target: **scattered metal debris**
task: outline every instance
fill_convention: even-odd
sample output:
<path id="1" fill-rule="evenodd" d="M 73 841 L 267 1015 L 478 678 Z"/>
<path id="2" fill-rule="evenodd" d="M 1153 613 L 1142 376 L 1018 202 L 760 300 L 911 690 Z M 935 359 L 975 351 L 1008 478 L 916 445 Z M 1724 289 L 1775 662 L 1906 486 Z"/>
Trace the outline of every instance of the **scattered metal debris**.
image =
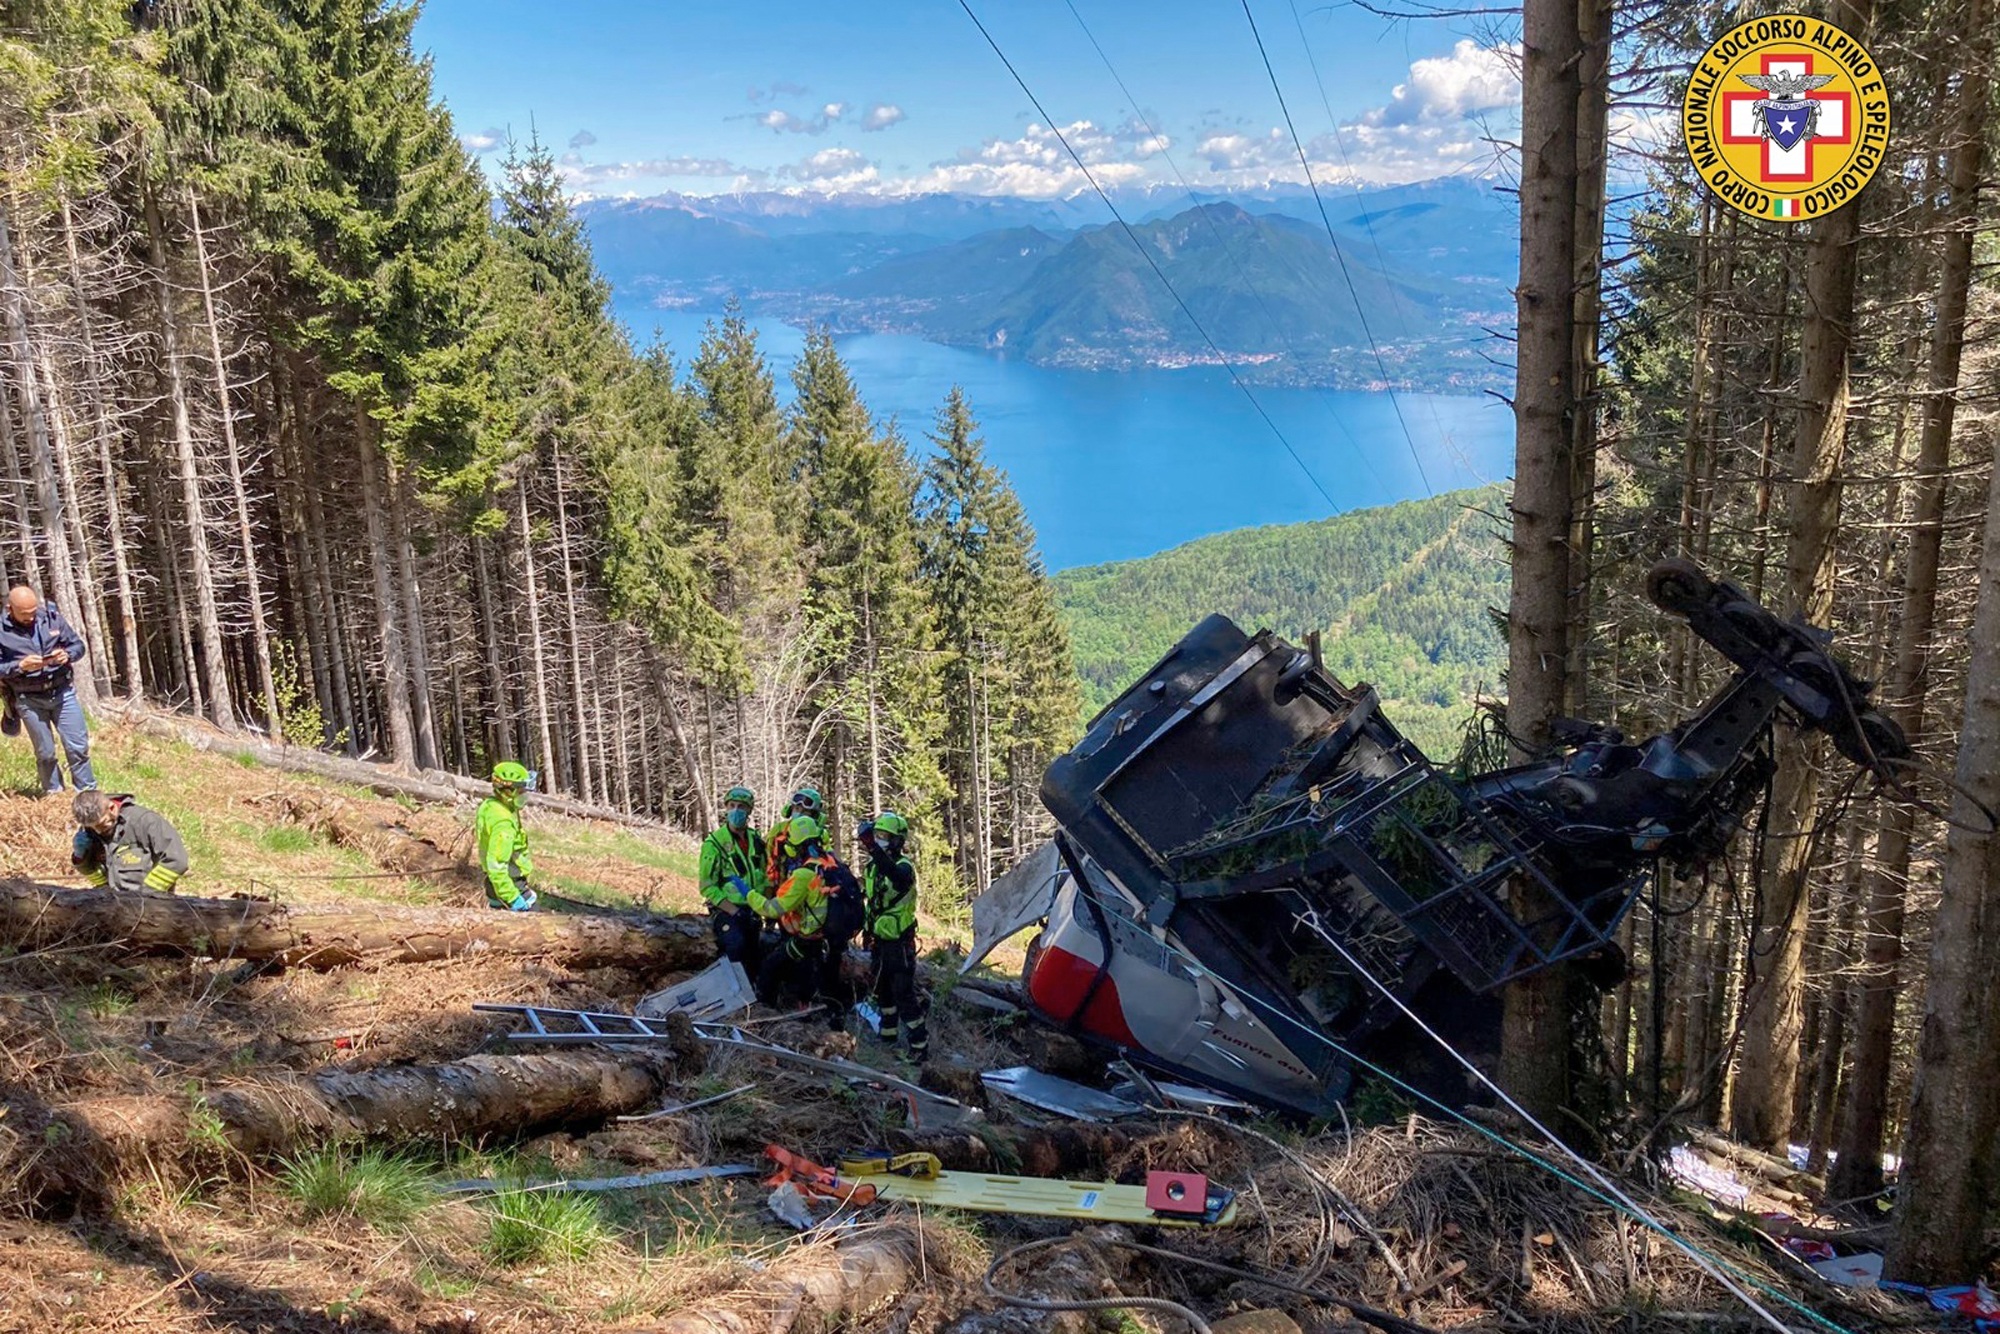
<path id="1" fill-rule="evenodd" d="M 685 1184 L 701 1180 L 756 1175 L 760 1169 L 747 1165 L 716 1165 L 606 1178 L 557 1179 L 516 1182 L 475 1179 L 440 1183 L 438 1191 L 448 1194 L 501 1194 L 534 1191 L 575 1191 L 590 1192 L 647 1188 L 657 1186 Z"/>
<path id="2" fill-rule="evenodd" d="M 857 1062 L 836 1058 L 816 1057 L 788 1048 L 733 1025 L 695 1024 L 695 1033 L 703 1042 L 739 1049 L 850 1081 L 871 1085 L 898 1094 L 904 1101 L 913 1125 L 954 1124 L 981 1118 L 981 1111 L 914 1083 Z"/>
<path id="3" fill-rule="evenodd" d="M 1101 1122 L 1144 1114 L 1146 1108 L 1141 1104 L 1023 1065 L 983 1072 L 980 1078 L 987 1088 L 1036 1108 L 1082 1121 Z"/>
<path id="4" fill-rule="evenodd" d="M 675 1035 L 661 1020 L 626 1014 L 567 1010 L 513 1004 L 475 1003 L 471 1008 L 476 1012 L 513 1014 L 526 1021 L 528 1029 L 507 1034 L 510 1042 L 540 1045 L 623 1044 L 675 1041 Z"/>
<path id="5" fill-rule="evenodd" d="M 678 984 L 647 995 L 634 1007 L 636 1015 L 646 1018 L 661 1018 L 670 1013 L 685 1013 L 691 1020 L 709 1022 L 722 1020 L 747 1008 L 756 1001 L 754 989 L 746 972 L 738 962 L 725 958 Z"/>
<path id="6" fill-rule="evenodd" d="M 647 1113 L 616 1117 L 618 1122 L 645 1122 L 673 1116 L 697 1109 L 718 1104 L 738 1096 L 756 1087 L 753 1082 L 724 1092 L 690 1102 L 671 1105 Z"/>

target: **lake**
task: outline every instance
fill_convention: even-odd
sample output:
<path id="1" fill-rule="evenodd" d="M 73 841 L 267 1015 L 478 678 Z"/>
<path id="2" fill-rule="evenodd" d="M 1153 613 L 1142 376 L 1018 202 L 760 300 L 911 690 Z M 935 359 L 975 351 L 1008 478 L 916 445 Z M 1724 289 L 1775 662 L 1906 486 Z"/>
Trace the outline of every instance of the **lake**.
<path id="1" fill-rule="evenodd" d="M 1216 531 L 1302 521 L 1503 479 L 1512 472 L 1514 425 L 1510 409 L 1492 398 L 1334 391 L 1253 387 L 1253 393 L 1332 499 L 1325 498 L 1222 368 L 1102 372 L 1053 369 L 902 335 L 862 334 L 837 340 L 866 405 L 879 419 L 896 418 L 915 449 L 924 450 L 938 408 L 952 384 L 963 386 L 981 429 L 989 459 L 1008 474 L 1036 529 L 1042 554 L 1052 570 L 1148 555 Z M 615 310 L 643 344 L 658 330 L 683 365 L 695 353 L 708 315 L 619 301 Z M 772 319 L 751 319 L 785 400 L 789 396 L 789 367 L 803 345 L 803 332 Z M 1397 404 L 1410 436 L 1397 423 Z"/>

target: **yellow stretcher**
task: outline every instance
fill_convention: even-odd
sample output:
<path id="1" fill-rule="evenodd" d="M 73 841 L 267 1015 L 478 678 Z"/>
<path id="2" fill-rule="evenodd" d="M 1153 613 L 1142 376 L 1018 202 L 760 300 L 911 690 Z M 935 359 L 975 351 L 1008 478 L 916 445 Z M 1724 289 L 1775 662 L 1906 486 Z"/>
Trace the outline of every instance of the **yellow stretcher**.
<path id="1" fill-rule="evenodd" d="M 908 1201 L 972 1211 L 1065 1218 L 1098 1223 L 1120 1222 L 1171 1227 L 1223 1226 L 1233 1222 L 1237 1211 L 1234 1192 L 1210 1184 L 1202 1174 L 1149 1171 L 1146 1185 L 1087 1182 L 942 1170 L 937 1157 L 929 1154 L 860 1154 L 841 1159 L 836 1174 L 842 1181 L 872 1185 L 876 1199 Z"/>

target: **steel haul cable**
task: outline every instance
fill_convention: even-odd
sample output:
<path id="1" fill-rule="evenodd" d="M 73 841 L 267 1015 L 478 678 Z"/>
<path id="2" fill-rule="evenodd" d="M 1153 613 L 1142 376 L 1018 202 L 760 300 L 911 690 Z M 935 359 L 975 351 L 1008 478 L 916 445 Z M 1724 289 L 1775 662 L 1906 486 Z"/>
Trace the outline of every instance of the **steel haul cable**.
<path id="1" fill-rule="evenodd" d="M 1145 245 L 1032 90 L 966 0 L 958 0 L 962 8 L 1088 182 L 1113 215 L 1122 230 L 1235 384 L 1330 508 L 1337 513 L 1341 508 L 1236 370 L 1233 362 L 1224 354 L 1164 272 L 1149 246 Z"/>
<path id="2" fill-rule="evenodd" d="M 1257 45 L 1317 208 L 1380 374 L 1386 384 L 1389 378 L 1385 363 L 1349 270 L 1344 252 L 1333 229 L 1302 143 L 1297 132 L 1249 4 L 1249 0 L 1240 0 Z M 1427 494 L 1435 495 L 1403 414 L 1401 404 L 1393 388 L 1387 388 L 1391 405 Z"/>
<path id="3" fill-rule="evenodd" d="M 1654 1217 L 1576 1152 L 1523 1112 L 1523 1119 L 1603 1185 L 1598 1186 L 1486 1126 L 1425 1091 L 1414 1086 L 1247 989 L 1233 986 L 1230 990 L 1254 1008 L 1283 1023 L 1515 1155 L 1570 1184 L 1655 1233 L 1680 1250 L 1772 1328 L 1790 1334 L 1791 1329 L 1745 1291 L 1744 1284 L 1794 1310 L 1832 1334 L 1856 1333 L 1734 1265 L 1700 1248 Z M 1386 995 L 1447 1053 L 1512 1106 L 1515 1102 L 1445 1039 L 1413 1013 L 1313 919 L 1301 919 L 1346 958 L 1361 976 Z M 1208 975 L 1208 965 L 1171 940 L 1161 940 L 1161 946 L 1191 968 Z M 1095 901 L 1098 891 L 1081 883 L 1078 891 Z"/>

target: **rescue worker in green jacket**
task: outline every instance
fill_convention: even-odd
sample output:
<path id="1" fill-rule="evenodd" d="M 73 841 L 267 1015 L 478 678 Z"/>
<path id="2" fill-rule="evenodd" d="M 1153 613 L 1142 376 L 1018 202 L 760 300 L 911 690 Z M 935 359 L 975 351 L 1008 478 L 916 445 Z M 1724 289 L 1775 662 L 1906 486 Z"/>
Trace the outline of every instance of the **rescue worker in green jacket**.
<path id="1" fill-rule="evenodd" d="M 78 792 L 72 802 L 73 817 L 79 827 L 72 843 L 72 865 L 94 887 L 133 891 L 144 890 L 171 893 L 190 865 L 181 837 L 165 817 L 138 804 L 131 795 L 115 795 L 92 789 Z"/>
<path id="2" fill-rule="evenodd" d="M 698 888 L 708 905 L 718 950 L 726 957 L 742 965 L 753 980 L 758 974 L 761 961 L 761 920 L 749 903 L 751 894 L 769 892 L 765 838 L 751 822 L 755 796 L 749 788 L 738 785 L 725 793 L 723 824 L 705 837 L 699 853 Z"/>
<path id="3" fill-rule="evenodd" d="M 492 774 L 492 795 L 480 803 L 476 818 L 477 851 L 487 883 L 488 907 L 527 912 L 535 907 L 538 897 L 527 881 L 534 872 L 528 839 L 519 814 L 526 794 L 533 786 L 533 774 L 518 762 L 506 761 L 496 765 Z"/>
<path id="4" fill-rule="evenodd" d="M 917 983 L 915 934 L 917 883 L 915 866 L 904 853 L 909 831 L 908 821 L 893 811 L 885 811 L 858 826 L 857 835 L 868 861 L 863 869 L 862 884 L 865 913 L 864 938 L 871 951 L 872 993 L 880 1016 L 880 1037 L 892 1046 L 907 1034 L 911 1057 L 922 1062 L 928 1051 L 927 1002 Z"/>
<path id="5" fill-rule="evenodd" d="M 775 921 L 782 935 L 778 942 L 766 947 L 756 983 L 757 994 L 767 1005 L 811 999 L 820 989 L 826 946 L 824 935 L 833 885 L 829 876 L 839 863 L 824 850 L 822 823 L 812 815 L 794 815 L 785 827 L 786 847 L 780 878 L 769 886 L 768 892 L 753 890 L 748 897 L 749 906 L 762 918 Z"/>

